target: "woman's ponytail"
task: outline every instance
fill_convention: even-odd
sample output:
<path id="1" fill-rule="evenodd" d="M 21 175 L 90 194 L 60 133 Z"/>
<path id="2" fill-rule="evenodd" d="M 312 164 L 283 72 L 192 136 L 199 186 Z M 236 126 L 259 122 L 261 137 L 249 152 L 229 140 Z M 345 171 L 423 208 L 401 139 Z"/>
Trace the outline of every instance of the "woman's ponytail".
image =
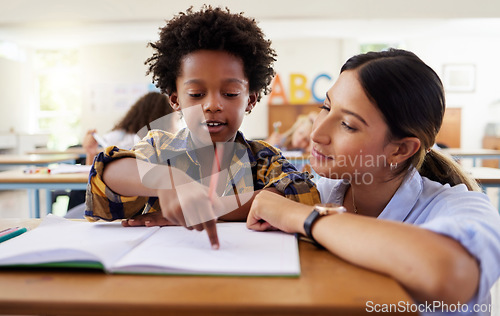
<path id="1" fill-rule="evenodd" d="M 466 185 L 469 191 L 482 191 L 476 180 L 469 175 L 459 164 L 450 157 L 435 149 L 431 149 L 425 156 L 424 160 L 418 171 L 421 175 L 438 182 L 444 184 L 448 183 L 452 186 L 462 183 Z"/>

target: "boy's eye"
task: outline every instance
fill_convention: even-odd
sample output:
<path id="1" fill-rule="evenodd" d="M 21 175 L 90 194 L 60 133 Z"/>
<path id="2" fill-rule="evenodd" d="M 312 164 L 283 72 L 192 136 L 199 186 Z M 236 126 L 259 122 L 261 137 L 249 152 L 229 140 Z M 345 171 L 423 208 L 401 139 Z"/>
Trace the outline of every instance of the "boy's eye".
<path id="1" fill-rule="evenodd" d="M 230 97 L 238 97 L 239 95 L 239 93 L 225 93 L 225 96 Z"/>
<path id="2" fill-rule="evenodd" d="M 201 93 L 189 93 L 188 95 L 193 98 L 200 98 L 204 95 Z"/>

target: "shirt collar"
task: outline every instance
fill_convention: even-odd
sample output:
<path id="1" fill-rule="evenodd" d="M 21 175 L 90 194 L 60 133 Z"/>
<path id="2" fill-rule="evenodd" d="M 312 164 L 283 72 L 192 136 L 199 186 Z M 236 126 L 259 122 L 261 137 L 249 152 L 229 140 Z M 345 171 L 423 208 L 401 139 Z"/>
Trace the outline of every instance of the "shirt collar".
<path id="1" fill-rule="evenodd" d="M 234 142 L 235 147 L 231 147 L 234 151 L 230 167 L 230 172 L 228 175 L 226 193 L 231 192 L 233 189 L 232 185 L 238 184 L 242 178 L 244 178 L 249 172 L 251 175 L 251 169 L 252 163 L 248 160 L 254 158 L 248 153 L 251 152 L 249 144 L 241 132 L 237 131 Z M 193 164 L 199 166 L 198 159 L 196 153 L 195 147 L 194 141 L 192 139 L 189 129 L 184 128 L 177 132 L 173 140 L 175 143 L 171 142 L 168 146 L 171 151 L 186 154 L 187 156 Z"/>
<path id="2" fill-rule="evenodd" d="M 378 217 L 380 219 L 386 219 L 400 222 L 404 222 L 417 202 L 423 190 L 423 179 L 416 169 L 412 168 L 408 172 L 400 186 L 390 201 Z"/>
<path id="3" fill-rule="evenodd" d="M 420 174 L 413 168 L 408 171 L 408 172 L 398 189 L 384 209 L 378 216 L 379 219 L 383 219 L 392 220 L 400 222 L 404 222 L 410 214 L 411 211 L 414 207 L 423 191 L 423 180 Z M 342 180 L 336 180 L 330 192 L 329 202 L 335 203 L 343 205 L 345 195 L 350 185 L 349 183 Z"/>
<path id="4" fill-rule="evenodd" d="M 171 152 L 186 153 L 193 164 L 199 165 L 197 156 L 196 155 L 196 147 L 192 139 L 191 134 L 188 128 L 183 128 L 179 130 L 171 140 L 170 144 L 167 144 L 168 148 Z M 250 146 L 240 131 L 237 131 L 234 142 L 238 143 L 244 146 L 247 150 L 250 149 Z M 233 158 L 233 161 L 239 158 L 235 155 Z"/>

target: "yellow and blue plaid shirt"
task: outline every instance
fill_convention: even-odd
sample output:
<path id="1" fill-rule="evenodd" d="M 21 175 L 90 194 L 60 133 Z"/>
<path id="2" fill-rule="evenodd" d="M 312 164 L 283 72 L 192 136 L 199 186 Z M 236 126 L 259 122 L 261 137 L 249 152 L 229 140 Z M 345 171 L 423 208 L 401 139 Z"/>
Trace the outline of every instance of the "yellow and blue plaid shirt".
<path id="1" fill-rule="evenodd" d="M 85 215 L 87 219 L 92 220 L 102 219 L 107 220 L 130 218 L 137 215 L 160 210 L 157 197 L 122 196 L 114 192 L 103 182 L 102 177 L 105 165 L 119 158 L 131 157 L 155 164 L 166 164 L 177 167 L 198 182 L 201 178 L 201 169 L 196 156 L 197 150 L 187 150 L 194 147 L 188 129 L 182 129 L 176 135 L 160 130 L 152 130 L 131 150 L 125 150 L 112 146 L 96 156 L 90 172 L 87 191 Z M 235 190 L 238 194 L 273 187 L 288 198 L 301 203 L 312 205 L 320 202 L 319 194 L 308 173 L 298 172 L 294 166 L 284 158 L 279 150 L 263 141 L 250 141 L 245 139 L 242 133 L 238 132 L 234 141 L 240 149 L 234 151 L 230 169 L 231 177 L 227 179 L 225 193 L 232 194 Z M 251 169 L 251 177 L 247 171 Z M 242 156 L 249 157 L 242 160 Z"/>

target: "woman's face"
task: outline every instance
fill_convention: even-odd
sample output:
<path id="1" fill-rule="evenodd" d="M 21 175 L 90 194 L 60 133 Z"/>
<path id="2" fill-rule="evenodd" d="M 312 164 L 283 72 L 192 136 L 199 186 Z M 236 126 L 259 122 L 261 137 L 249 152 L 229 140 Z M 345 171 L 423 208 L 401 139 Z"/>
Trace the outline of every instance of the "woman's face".
<path id="1" fill-rule="evenodd" d="M 324 106 L 314 122 L 313 129 L 311 136 L 312 141 L 311 166 L 319 175 L 331 178 L 348 180 L 352 183 L 356 181 L 368 181 L 386 174 L 385 168 L 390 149 L 387 142 L 388 128 L 379 110 L 366 95 L 359 81 L 356 70 L 343 71 L 333 86 L 328 90 Z"/>

